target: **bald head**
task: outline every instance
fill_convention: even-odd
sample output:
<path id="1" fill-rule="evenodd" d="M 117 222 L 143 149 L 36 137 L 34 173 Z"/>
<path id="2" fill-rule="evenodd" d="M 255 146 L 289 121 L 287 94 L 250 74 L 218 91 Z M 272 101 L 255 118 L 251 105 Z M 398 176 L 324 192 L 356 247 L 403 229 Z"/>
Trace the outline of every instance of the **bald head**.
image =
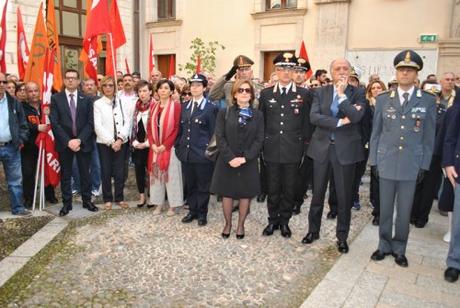
<path id="1" fill-rule="evenodd" d="M 39 87 L 37 83 L 33 81 L 30 81 L 26 83 L 26 90 L 27 102 L 30 104 L 34 104 L 39 103 L 40 97 L 40 92 Z"/>
<path id="2" fill-rule="evenodd" d="M 441 90 L 445 95 L 449 95 L 452 90 L 454 89 L 455 85 L 455 74 L 452 72 L 447 72 L 443 73 L 441 78 L 440 80 Z"/>
<path id="3" fill-rule="evenodd" d="M 330 70 L 332 79 L 334 83 L 336 83 L 340 80 L 342 79 L 346 79 L 349 77 L 351 69 L 351 65 L 349 61 L 344 58 L 339 58 L 334 60 L 333 60 L 330 65 Z"/>

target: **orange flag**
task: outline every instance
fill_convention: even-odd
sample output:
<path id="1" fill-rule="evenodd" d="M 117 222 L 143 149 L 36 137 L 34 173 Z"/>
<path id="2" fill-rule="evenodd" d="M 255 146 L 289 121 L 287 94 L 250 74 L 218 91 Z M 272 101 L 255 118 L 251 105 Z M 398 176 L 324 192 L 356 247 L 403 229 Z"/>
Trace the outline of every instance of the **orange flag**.
<path id="1" fill-rule="evenodd" d="M 63 83 L 62 79 L 61 70 L 61 55 L 59 46 L 58 31 L 56 27 L 56 23 L 54 5 L 54 0 L 48 0 L 47 8 L 47 18 L 46 22 L 48 41 L 49 48 L 56 50 L 53 54 L 54 56 L 53 87 L 55 90 L 60 91 Z"/>
<path id="2" fill-rule="evenodd" d="M 25 74 L 24 81 L 35 81 L 39 85 L 40 89 L 40 94 L 42 91 L 43 77 L 46 52 L 48 47 L 48 40 L 46 28 L 45 23 L 43 16 L 43 8 L 42 10 L 43 3 L 41 3 L 39 9 L 36 23 L 32 42 L 29 60 Z"/>
<path id="3" fill-rule="evenodd" d="M 23 24 L 21 11 L 18 5 L 17 10 L 17 59 L 19 78 L 23 81 L 29 58 L 30 52 L 27 43 L 26 39 L 26 35 Z"/>

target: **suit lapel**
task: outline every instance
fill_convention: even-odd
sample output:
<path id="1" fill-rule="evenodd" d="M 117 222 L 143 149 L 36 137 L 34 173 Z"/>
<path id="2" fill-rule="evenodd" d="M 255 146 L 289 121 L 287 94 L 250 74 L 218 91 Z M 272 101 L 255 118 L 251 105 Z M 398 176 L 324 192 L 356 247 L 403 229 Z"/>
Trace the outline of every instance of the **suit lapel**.
<path id="1" fill-rule="evenodd" d="M 83 104 L 84 102 L 84 98 L 77 90 L 76 98 L 76 102 L 77 106 L 76 111 L 76 121 L 78 124 L 78 119 L 81 113 L 82 113 L 82 109 L 84 108 Z"/>
<path id="2" fill-rule="evenodd" d="M 331 85 L 327 85 L 329 86 L 326 86 L 323 92 L 324 98 L 323 97 L 325 111 L 324 109 L 326 115 L 330 115 L 332 116 L 331 108 L 330 108 L 332 103 L 333 97 L 333 86 Z"/>
<path id="3" fill-rule="evenodd" d="M 71 113 L 69 105 L 65 91 L 63 91 L 58 94 L 59 95 L 61 96 L 61 99 L 57 101 L 61 101 L 63 106 L 63 109 L 68 116 L 71 122 L 72 119 L 71 114 Z"/>

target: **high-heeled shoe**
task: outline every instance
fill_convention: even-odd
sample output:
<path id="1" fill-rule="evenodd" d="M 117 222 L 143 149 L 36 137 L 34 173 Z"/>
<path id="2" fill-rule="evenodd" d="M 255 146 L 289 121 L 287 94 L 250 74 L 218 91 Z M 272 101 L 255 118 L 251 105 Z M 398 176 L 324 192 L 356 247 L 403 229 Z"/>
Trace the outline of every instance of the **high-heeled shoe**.
<path id="1" fill-rule="evenodd" d="M 245 235 L 244 233 L 242 234 L 236 234 L 236 239 L 238 239 L 239 240 L 244 239 Z"/>
<path id="2" fill-rule="evenodd" d="M 226 233 L 222 232 L 221 235 L 223 239 L 228 239 L 230 235 L 230 233 Z"/>

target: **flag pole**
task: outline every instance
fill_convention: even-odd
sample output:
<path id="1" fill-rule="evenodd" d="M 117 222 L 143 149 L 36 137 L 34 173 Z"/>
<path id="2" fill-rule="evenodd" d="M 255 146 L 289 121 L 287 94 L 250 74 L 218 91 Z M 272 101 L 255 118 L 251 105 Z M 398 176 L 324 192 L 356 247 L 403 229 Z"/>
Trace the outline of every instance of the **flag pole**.
<path id="1" fill-rule="evenodd" d="M 118 86 L 117 81 L 115 75 L 116 77 L 117 68 L 114 66 L 116 65 L 115 63 L 116 51 L 114 50 L 112 34 L 110 31 L 108 34 L 110 42 L 110 46 L 112 53 L 112 62 L 114 77 L 114 81 L 115 97 L 117 102 L 119 99 L 118 90 Z"/>
<path id="2" fill-rule="evenodd" d="M 32 210 L 35 211 L 35 205 L 37 194 L 37 189 L 39 177 L 40 167 L 41 158 L 42 152 L 42 148 L 43 140 L 40 140 L 39 150 L 38 153 L 37 166 L 35 178 L 34 192 L 33 201 L 33 206 Z"/>
<path id="3" fill-rule="evenodd" d="M 45 187 L 44 182 L 45 164 L 45 149 L 43 148 L 42 152 L 43 152 L 42 156 L 41 169 L 41 179 L 40 183 L 41 187 L 41 194 L 40 192 L 41 200 L 39 210 L 42 211 L 44 210 L 45 198 Z"/>

